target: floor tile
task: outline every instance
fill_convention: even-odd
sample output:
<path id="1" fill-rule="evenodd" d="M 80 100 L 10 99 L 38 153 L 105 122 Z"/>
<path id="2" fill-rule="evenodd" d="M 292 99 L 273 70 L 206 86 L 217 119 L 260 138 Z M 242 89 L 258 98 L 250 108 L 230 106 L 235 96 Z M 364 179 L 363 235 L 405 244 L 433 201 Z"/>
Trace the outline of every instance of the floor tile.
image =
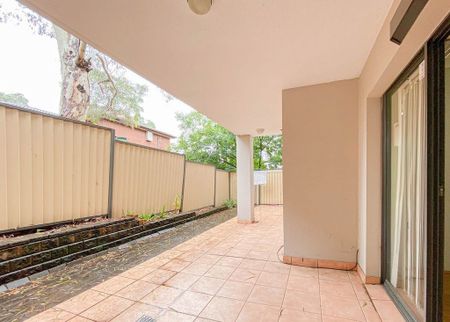
<path id="1" fill-rule="evenodd" d="M 189 251 L 182 254 L 177 257 L 178 259 L 182 259 L 183 260 L 192 262 L 196 260 L 204 254 L 200 251 Z"/>
<path id="2" fill-rule="evenodd" d="M 107 294 L 103 293 L 93 290 L 88 290 L 68 300 L 57 305 L 56 308 L 62 309 L 66 311 L 70 312 L 74 314 L 79 314 L 94 305 L 107 298 L 108 296 Z"/>
<path id="3" fill-rule="evenodd" d="M 135 321 L 144 315 L 163 321 L 243 321 L 319 321 L 322 315 L 324 322 L 337 322 L 360 321 L 379 322 L 380 318 L 377 311 L 388 321 L 403 321 L 398 311 L 380 286 L 364 286 L 356 272 L 293 266 L 279 262 L 278 256 L 283 256 L 283 251 L 277 252 L 283 241 L 282 224 L 282 208 L 269 206 L 255 208 L 257 223 L 250 225 L 238 225 L 234 219 L 212 228 L 179 245 L 125 271 L 90 290 L 91 296 L 81 295 L 59 305 L 69 311 L 50 309 L 38 316 L 38 321 L 63 321 L 71 319 L 75 321 L 85 322 L 96 316 L 102 320 Z M 368 290 L 374 299 L 376 309 L 370 300 Z M 80 311 L 82 316 L 73 316 Z"/>
<path id="4" fill-rule="evenodd" d="M 201 276 L 186 273 L 182 272 L 178 273 L 171 278 L 163 284 L 166 286 L 172 287 L 180 289 L 185 290 L 189 289 L 200 277 Z"/>
<path id="5" fill-rule="evenodd" d="M 200 317 L 211 319 L 217 321 L 226 322 L 231 321 L 235 321 L 239 314 L 244 304 L 244 302 L 232 299 L 225 298 L 219 297 L 214 297 L 209 303 L 203 311 L 201 312 Z"/>
<path id="6" fill-rule="evenodd" d="M 209 269 L 204 275 L 204 276 L 222 279 L 228 279 L 235 270 L 235 268 L 231 267 L 222 266 L 218 265 L 215 265 Z"/>
<path id="7" fill-rule="evenodd" d="M 219 290 L 222 286 L 224 284 L 225 280 L 214 278 L 203 276 L 193 284 L 190 288 L 191 292 L 192 291 L 208 294 L 211 295 L 215 295 Z"/>
<path id="8" fill-rule="evenodd" d="M 246 256 L 246 258 L 255 259 L 264 260 L 268 260 L 269 254 L 269 253 L 262 251 L 258 251 L 250 250 Z"/>
<path id="9" fill-rule="evenodd" d="M 154 271 L 156 268 L 140 266 L 125 271 L 118 276 L 137 280 L 140 279 Z"/>
<path id="10" fill-rule="evenodd" d="M 135 280 L 118 276 L 116 276 L 110 279 L 109 279 L 104 282 L 97 285 L 92 288 L 95 290 L 104 293 L 110 294 L 114 294 L 123 288 L 134 282 L 135 282 Z"/>
<path id="11" fill-rule="evenodd" d="M 263 270 L 267 272 L 283 274 L 289 274 L 290 270 L 291 270 L 291 266 L 283 263 L 273 262 L 266 262 L 265 266 L 264 266 Z"/>
<path id="12" fill-rule="evenodd" d="M 281 307 L 285 293 L 284 289 L 255 285 L 248 299 L 248 302 L 264 304 L 272 306 Z"/>
<path id="13" fill-rule="evenodd" d="M 191 262 L 180 259 L 174 258 L 176 259 L 173 259 L 166 264 L 161 267 L 161 269 L 177 272 L 179 272 L 181 271 L 191 264 Z"/>
<path id="14" fill-rule="evenodd" d="M 314 278 L 318 279 L 319 274 L 319 270 L 316 268 L 305 267 L 297 266 L 291 266 L 290 274 L 293 276 L 304 277 L 310 278 Z"/>
<path id="15" fill-rule="evenodd" d="M 281 313 L 279 321 L 282 322 L 321 322 L 321 315 L 317 314 L 290 309 L 285 309 L 281 311 Z"/>
<path id="16" fill-rule="evenodd" d="M 67 321 L 75 317 L 75 315 L 66 311 L 59 309 L 55 308 L 51 308 L 51 309 L 45 311 L 25 321 L 30 322 L 62 322 Z"/>
<path id="17" fill-rule="evenodd" d="M 146 317 L 150 317 L 155 319 L 161 313 L 161 309 L 147 304 L 141 303 L 136 303 L 128 308 L 115 318 L 111 321 L 116 322 L 122 322 L 137 321 L 141 318 L 145 316 Z"/>
<path id="18" fill-rule="evenodd" d="M 243 269 L 260 270 L 260 271 L 264 270 L 265 264 L 266 266 L 267 261 L 263 260 L 251 259 L 246 258 L 244 259 L 243 259 L 239 266 L 239 268 Z"/>
<path id="19" fill-rule="evenodd" d="M 381 318 L 383 322 L 400 322 L 405 321 L 403 317 L 398 310 L 393 302 L 391 301 L 373 300 L 375 307 Z"/>
<path id="20" fill-rule="evenodd" d="M 390 301 L 391 299 L 387 293 L 383 285 L 372 285 L 366 284 L 365 287 L 369 295 L 372 300 L 385 300 Z"/>
<path id="21" fill-rule="evenodd" d="M 290 274 L 289 278 L 288 279 L 287 288 L 289 289 L 293 289 L 308 293 L 311 293 L 317 295 L 319 294 L 319 281 L 316 279 L 314 279 L 306 277 L 301 277 Z"/>
<path id="22" fill-rule="evenodd" d="M 170 306 L 175 300 L 183 291 L 182 290 L 165 286 L 160 286 L 140 300 L 141 302 L 159 307 L 166 308 Z"/>
<path id="23" fill-rule="evenodd" d="M 325 280 L 338 281 L 345 282 L 350 281 L 347 271 L 338 270 L 332 269 L 325 269 L 319 268 L 319 279 Z"/>
<path id="24" fill-rule="evenodd" d="M 284 300 L 282 306 L 283 308 L 287 308 L 314 313 L 321 314 L 321 303 L 319 295 L 315 296 L 309 293 L 305 293 L 300 291 L 294 290 L 290 290 L 288 289 L 285 294 Z"/>
<path id="25" fill-rule="evenodd" d="M 159 322 L 190 322 L 195 320 L 196 318 L 197 317 L 169 310 L 168 310 L 160 316 L 157 320 Z"/>
<path id="26" fill-rule="evenodd" d="M 69 320 L 69 322 L 92 322 L 92 320 L 85 318 L 81 316 L 75 316 L 75 317 Z"/>
<path id="27" fill-rule="evenodd" d="M 134 302 L 120 297 L 115 296 L 111 296 L 106 299 L 102 301 L 85 311 L 80 314 L 82 316 L 95 321 L 107 321 L 112 319 L 117 316 L 135 303 Z"/>
<path id="28" fill-rule="evenodd" d="M 256 322 L 254 321 L 263 322 L 276 322 L 279 320 L 280 312 L 280 308 L 268 306 L 268 305 L 247 302 L 242 309 L 238 317 L 237 322 Z"/>
<path id="29" fill-rule="evenodd" d="M 223 256 L 217 263 L 219 265 L 223 266 L 227 266 L 237 268 L 242 261 L 242 258 L 234 257 Z"/>
<path id="30" fill-rule="evenodd" d="M 179 312 L 196 316 L 202 311 L 212 298 L 212 296 L 203 293 L 199 293 L 190 291 L 186 291 L 186 292 L 176 299 L 174 303 L 169 307 L 177 312 Z"/>
<path id="31" fill-rule="evenodd" d="M 182 271 L 185 273 L 186 273 L 203 276 L 212 266 L 212 264 L 202 264 L 204 263 L 193 262 Z"/>
<path id="32" fill-rule="evenodd" d="M 322 315 L 322 322 L 355 322 L 355 320 L 352 320 L 343 318 L 328 316 Z"/>
<path id="33" fill-rule="evenodd" d="M 322 313 L 325 315 L 336 317 L 351 319 L 358 321 L 365 321 L 365 318 L 358 301 L 356 298 L 347 298 L 324 295 L 321 297 Z"/>
<path id="34" fill-rule="evenodd" d="M 351 283 L 349 282 L 339 282 L 328 280 L 321 280 L 319 281 L 320 289 L 320 294 L 328 295 L 332 296 L 341 297 L 348 297 L 355 298 L 356 296 L 354 289 Z"/>
<path id="35" fill-rule="evenodd" d="M 261 271 L 246 269 L 237 268 L 231 275 L 229 279 L 235 281 L 251 283 L 256 283 L 256 282 L 259 277 L 261 273 Z"/>
<path id="36" fill-rule="evenodd" d="M 381 319 L 373 304 L 372 305 L 372 301 L 368 300 L 360 300 L 359 302 L 362 310 L 365 317 L 368 322 L 381 322 Z"/>
<path id="37" fill-rule="evenodd" d="M 226 256 L 236 257 L 245 258 L 249 251 L 250 250 L 242 249 L 233 248 L 228 251 L 230 252 L 227 252 Z"/>
<path id="38" fill-rule="evenodd" d="M 134 301 L 138 301 L 155 289 L 160 285 L 143 281 L 136 281 L 116 293 L 117 296 L 123 297 Z"/>
<path id="39" fill-rule="evenodd" d="M 208 264 L 213 265 L 217 263 L 220 260 L 221 256 L 209 254 L 204 254 L 195 261 L 197 263 Z"/>
<path id="40" fill-rule="evenodd" d="M 169 279 L 176 274 L 176 272 L 160 269 L 156 269 L 151 273 L 141 279 L 142 280 L 152 283 L 161 285 Z"/>
<path id="41" fill-rule="evenodd" d="M 247 298 L 250 294 L 254 286 L 254 284 L 250 283 L 245 283 L 233 281 L 230 280 L 226 282 L 225 283 L 217 294 L 218 296 L 235 299 L 238 300 L 246 300 Z"/>
<path id="42" fill-rule="evenodd" d="M 284 288 L 282 289 L 286 288 L 287 283 L 288 279 L 288 274 L 283 274 L 268 272 L 262 272 L 256 282 L 256 284 L 261 285 L 273 287 Z"/>

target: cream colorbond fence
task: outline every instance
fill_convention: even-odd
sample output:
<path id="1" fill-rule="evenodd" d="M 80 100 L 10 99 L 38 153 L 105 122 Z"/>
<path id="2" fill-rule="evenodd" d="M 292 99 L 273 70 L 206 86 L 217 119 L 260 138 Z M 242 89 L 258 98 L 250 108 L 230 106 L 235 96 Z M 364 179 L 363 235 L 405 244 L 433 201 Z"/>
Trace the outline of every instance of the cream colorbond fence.
<path id="1" fill-rule="evenodd" d="M 264 170 L 267 174 L 267 183 L 264 185 L 255 186 L 255 204 L 262 205 L 279 205 L 283 204 L 283 175 L 282 170 Z M 237 176 L 235 172 L 230 172 L 230 193 L 231 199 L 237 200 Z"/>
<path id="2" fill-rule="evenodd" d="M 190 211 L 212 206 L 221 206 L 228 199 L 236 199 L 236 174 L 216 169 L 214 166 L 185 161 L 185 156 L 183 155 L 118 141 L 114 141 L 114 130 L 90 124 L 64 119 L 56 116 L 18 108 L 0 103 L 0 231 L 4 232 L 17 229 L 66 222 L 94 216 L 111 216 L 117 218 L 131 214 L 141 214 L 172 210 L 182 205 L 182 211 Z M 262 204 L 282 204 L 282 171 L 270 171 L 267 184 L 256 189 L 260 193 L 256 201 Z"/>
<path id="3" fill-rule="evenodd" d="M 113 130 L 70 121 L 59 118 L 22 110 L 1 104 L 0 109 L 0 230 L 5 230 L 77 219 L 92 216 L 108 214 L 109 179 L 111 146 Z"/>
<path id="4" fill-rule="evenodd" d="M 231 198 L 230 197 L 230 185 L 229 172 L 217 169 L 216 171 L 215 196 L 215 205 L 223 205 L 226 200 Z"/>
<path id="5" fill-rule="evenodd" d="M 159 212 L 163 210 L 174 210 L 181 201 L 185 158 L 183 155 L 168 152 L 116 141 L 115 146 L 114 172 L 112 210 L 113 217 L 118 218 L 130 214 L 139 214 Z"/>
<path id="6" fill-rule="evenodd" d="M 183 211 L 189 211 L 215 205 L 215 178 L 216 170 L 214 166 L 203 164 L 190 162 L 186 162 L 185 169 L 184 194 L 183 195 Z"/>
<path id="7" fill-rule="evenodd" d="M 267 183 L 264 185 L 256 186 L 258 199 L 256 199 L 257 204 L 266 205 L 279 205 L 283 204 L 283 175 L 282 170 L 271 170 L 267 172 Z"/>

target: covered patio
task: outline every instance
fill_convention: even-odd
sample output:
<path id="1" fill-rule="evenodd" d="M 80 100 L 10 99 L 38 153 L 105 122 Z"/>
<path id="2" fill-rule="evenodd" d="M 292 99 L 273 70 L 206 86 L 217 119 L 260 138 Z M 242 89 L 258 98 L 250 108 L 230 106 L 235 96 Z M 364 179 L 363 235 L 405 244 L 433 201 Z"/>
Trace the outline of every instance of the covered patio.
<path id="1" fill-rule="evenodd" d="M 281 262 L 283 239 L 282 215 L 284 209 L 280 206 L 260 206 L 255 209 L 256 223 L 244 225 L 231 219 L 117 275 L 106 277 L 103 282 L 90 285 L 90 288 L 32 317 L 29 321 L 145 321 L 145 317 L 160 321 L 402 321 L 402 318 L 382 287 L 377 285 L 364 286 L 355 271 L 349 271 L 293 266 Z"/>
<path id="2" fill-rule="evenodd" d="M 413 1 L 409 0 L 323 1 L 291 0 L 282 1 L 242 0 L 200 1 L 212 5 L 210 12 L 202 17 L 193 13 L 185 1 L 132 1 L 109 0 L 87 1 L 20 0 L 28 7 L 196 109 L 235 134 L 237 145 L 237 220 L 229 220 L 153 258 L 149 259 L 34 317 L 35 321 L 138 320 L 185 321 L 404 321 L 396 306 L 408 320 L 440 321 L 440 295 L 422 292 L 416 299 L 419 312 L 412 312 L 407 298 L 402 299 L 399 294 L 403 286 L 397 283 L 398 270 L 389 268 L 389 225 L 383 225 L 388 219 L 390 190 L 386 175 L 391 166 L 382 152 L 389 134 L 383 114 L 390 89 L 427 47 L 427 43 L 448 15 L 450 8 L 449 0 Z M 254 207 L 253 136 L 283 134 L 283 207 Z M 416 68 L 423 79 L 434 66 L 431 57 Z M 435 196 L 445 188 L 435 185 Z M 427 270 L 428 280 L 433 279 L 433 270 Z"/>

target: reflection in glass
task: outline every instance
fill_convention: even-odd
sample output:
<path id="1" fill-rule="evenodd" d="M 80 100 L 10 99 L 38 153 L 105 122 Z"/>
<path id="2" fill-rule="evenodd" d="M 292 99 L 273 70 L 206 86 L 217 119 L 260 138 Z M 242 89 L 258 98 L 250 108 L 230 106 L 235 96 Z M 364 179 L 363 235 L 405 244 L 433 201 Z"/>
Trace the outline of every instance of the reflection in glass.
<path id="1" fill-rule="evenodd" d="M 387 275 L 389 281 L 403 299 L 411 308 L 417 316 L 423 318 L 425 301 L 425 276 L 426 258 L 425 243 L 426 193 L 426 162 L 427 158 L 426 145 L 426 115 L 424 69 L 424 62 L 400 85 L 390 97 L 390 125 L 391 129 L 390 168 L 391 177 L 390 188 L 390 254 Z"/>

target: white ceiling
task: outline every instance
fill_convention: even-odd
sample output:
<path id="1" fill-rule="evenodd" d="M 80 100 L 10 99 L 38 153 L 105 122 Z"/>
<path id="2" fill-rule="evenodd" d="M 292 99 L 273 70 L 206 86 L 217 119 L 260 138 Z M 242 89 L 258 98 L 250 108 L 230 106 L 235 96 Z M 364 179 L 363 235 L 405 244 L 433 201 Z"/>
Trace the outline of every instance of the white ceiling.
<path id="1" fill-rule="evenodd" d="M 22 0 L 23 3 L 136 72 L 237 134 L 255 134 L 257 128 L 265 128 L 264 134 L 279 133 L 281 128 L 281 99 L 282 89 L 358 77 L 389 8 L 393 0 L 215 0 L 211 10 L 206 16 L 197 16 L 191 12 L 185 0 Z"/>

